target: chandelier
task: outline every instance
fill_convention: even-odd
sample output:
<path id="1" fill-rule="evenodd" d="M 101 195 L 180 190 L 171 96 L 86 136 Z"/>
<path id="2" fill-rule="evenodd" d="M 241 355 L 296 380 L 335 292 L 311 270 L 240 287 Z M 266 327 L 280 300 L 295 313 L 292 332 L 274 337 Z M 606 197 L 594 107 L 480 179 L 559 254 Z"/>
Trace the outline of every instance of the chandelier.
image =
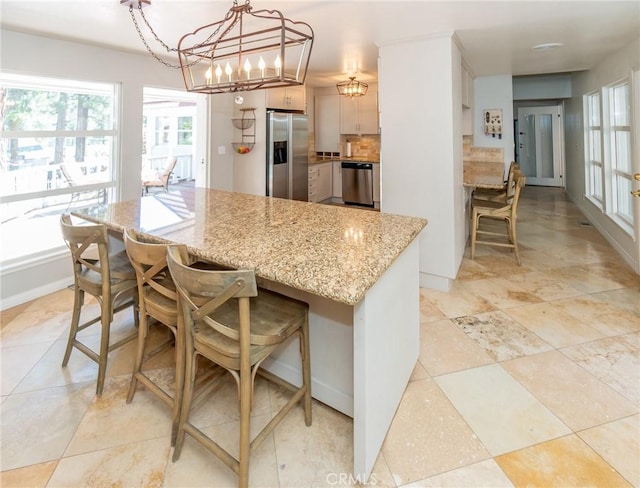
<path id="1" fill-rule="evenodd" d="M 304 84 L 313 43 L 313 30 L 307 23 L 286 19 L 280 11 L 264 9 L 253 11 L 249 0 L 240 5 L 234 0 L 233 5 L 222 20 L 198 28 L 192 32 L 186 34 L 179 40 L 177 49 L 171 48 L 161 41 L 147 21 L 142 10 L 143 4 L 149 4 L 151 0 L 121 0 L 122 4 L 128 5 L 136 29 L 145 46 L 152 56 L 166 66 L 181 69 L 187 91 L 207 94 L 228 93 Z M 168 63 L 155 54 L 145 39 L 136 20 L 133 9 L 136 4 L 141 17 L 155 39 L 170 53 L 177 53 L 179 64 Z"/>
<path id="2" fill-rule="evenodd" d="M 355 97 L 362 96 L 366 94 L 368 88 L 368 84 L 356 80 L 355 77 L 349 77 L 349 80 L 337 83 L 336 85 L 338 92 L 342 95 L 349 97 Z"/>

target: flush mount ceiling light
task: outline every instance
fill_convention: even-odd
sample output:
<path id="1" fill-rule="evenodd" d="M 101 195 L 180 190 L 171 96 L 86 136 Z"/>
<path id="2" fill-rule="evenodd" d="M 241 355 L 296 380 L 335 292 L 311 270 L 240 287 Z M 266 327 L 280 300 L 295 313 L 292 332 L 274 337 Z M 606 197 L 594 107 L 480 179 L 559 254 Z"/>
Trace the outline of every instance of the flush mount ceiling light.
<path id="1" fill-rule="evenodd" d="M 355 97 L 362 96 L 366 94 L 368 88 L 368 84 L 356 80 L 355 77 L 349 77 L 349 80 L 337 83 L 336 85 L 338 92 L 342 95 L 349 97 Z"/>
<path id="2" fill-rule="evenodd" d="M 313 30 L 306 22 L 287 20 L 280 11 L 264 9 L 253 11 L 249 0 L 240 5 L 234 0 L 233 5 L 222 20 L 198 28 L 180 39 L 177 49 L 168 47 L 155 33 L 145 18 L 142 8 L 151 0 L 121 0 L 122 4 L 128 5 L 135 26 L 147 50 L 164 65 L 181 69 L 187 91 L 210 94 L 236 92 L 304 84 L 313 43 Z M 161 59 L 151 48 L 141 32 L 133 11 L 134 4 L 138 9 L 141 17 L 156 40 L 169 52 L 177 52 L 180 65 L 173 65 Z"/>
<path id="3" fill-rule="evenodd" d="M 545 43 L 536 45 L 531 48 L 534 50 L 545 50 L 554 49 L 563 46 L 563 43 L 557 42 L 548 42 L 550 43 Z"/>

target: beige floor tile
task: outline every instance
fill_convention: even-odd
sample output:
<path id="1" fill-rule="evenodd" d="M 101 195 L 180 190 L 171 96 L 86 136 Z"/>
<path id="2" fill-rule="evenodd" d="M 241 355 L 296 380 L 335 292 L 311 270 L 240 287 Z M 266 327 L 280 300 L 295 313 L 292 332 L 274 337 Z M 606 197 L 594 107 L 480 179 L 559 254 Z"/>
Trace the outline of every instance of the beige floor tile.
<path id="1" fill-rule="evenodd" d="M 591 327 L 584 322 L 570 315 L 560 308 L 548 303 L 542 303 L 507 309 L 504 313 L 534 333 L 548 343 L 556 347 L 562 347 L 604 338 L 604 334 L 598 330 Z"/>
<path id="2" fill-rule="evenodd" d="M 522 262 L 526 263 L 527 268 L 529 268 L 534 271 L 546 271 L 554 268 L 565 267 L 569 265 L 567 262 L 561 259 L 554 254 L 553 251 L 532 249 L 530 250 L 525 250 L 520 252 Z"/>
<path id="3" fill-rule="evenodd" d="M 503 367 L 551 411 L 574 431 L 580 430 L 638 413 L 640 406 L 635 405 L 591 374 L 555 350 L 544 353 L 516 359 L 502 363 Z"/>
<path id="4" fill-rule="evenodd" d="M 640 333 L 633 333 L 620 336 L 603 339 L 585 344 L 563 348 L 561 352 L 622 395 L 637 405 L 640 405 Z"/>
<path id="5" fill-rule="evenodd" d="M 483 349 L 495 361 L 502 361 L 525 355 L 534 354 L 552 349 L 552 347 L 535 334 L 512 319 L 505 312 L 497 311 L 457 318 L 452 321 L 471 339 Z"/>
<path id="6" fill-rule="evenodd" d="M 429 374 L 422 364 L 418 361 L 415 366 L 409 381 L 415 381 L 427 378 L 429 377 Z"/>
<path id="7" fill-rule="evenodd" d="M 413 483 L 407 485 L 403 485 L 402 488 L 511 488 L 514 486 L 509 479 L 493 459 L 489 459 L 484 461 L 460 468 Z"/>
<path id="8" fill-rule="evenodd" d="M 584 266 L 571 266 L 564 268 L 559 268 L 549 271 L 550 278 L 561 280 L 567 283 L 571 286 L 585 293 L 594 293 L 622 288 L 624 285 L 605 276 L 601 273 L 597 271 L 597 267 L 592 269 L 588 264 Z"/>
<path id="9" fill-rule="evenodd" d="M 455 280 L 471 280 L 491 278 L 499 276 L 498 270 L 486 266 L 480 263 L 480 258 L 477 260 L 472 260 L 464 257 Z"/>
<path id="10" fill-rule="evenodd" d="M 629 312 L 615 303 L 597 298 L 600 294 L 586 295 L 579 297 L 560 300 L 552 302 L 552 306 L 561 308 L 565 312 L 582 321 L 590 327 L 596 329 L 606 336 L 612 336 L 640 330 L 640 315 Z"/>
<path id="11" fill-rule="evenodd" d="M 640 316 L 640 286 L 633 288 L 623 288 L 615 290 L 603 292 L 592 295 L 592 297 L 602 301 L 610 303 L 619 309 L 629 313 L 630 315 Z"/>
<path id="12" fill-rule="evenodd" d="M 529 392 L 499 365 L 495 364 L 440 376 L 434 379 L 487 449 L 494 456 L 515 450 L 570 433 L 568 428 Z"/>
<path id="13" fill-rule="evenodd" d="M 16 306 L 5 309 L 0 311 L 0 329 L 4 328 L 7 325 L 18 316 L 29 308 L 33 302 L 27 302 Z"/>
<path id="14" fill-rule="evenodd" d="M 504 278 L 513 283 L 518 287 L 546 301 L 582 295 L 583 292 L 573 287 L 568 283 L 561 280 L 549 277 L 547 273 L 543 272 L 527 272 L 529 273 L 512 274 L 506 275 Z"/>
<path id="15" fill-rule="evenodd" d="M 52 474 L 58 463 L 58 460 L 50 462 L 19 468 L 13 470 L 0 472 L 0 486 L 7 488 L 45 488 Z"/>
<path id="16" fill-rule="evenodd" d="M 130 376 L 123 376 L 116 378 L 108 379 L 105 383 L 105 387 L 102 396 L 94 398 L 65 452 L 65 456 L 71 456 L 99 449 L 104 449 L 158 437 L 168 437 L 171 433 L 171 409 L 148 391 L 139 391 L 131 403 L 126 405 L 126 399 Z"/>
<path id="17" fill-rule="evenodd" d="M 640 487 L 640 414 L 604 424 L 578 433 L 584 441 L 610 464 L 628 481 L 635 487 Z"/>
<path id="18" fill-rule="evenodd" d="M 509 276 L 515 274 L 520 274 L 529 272 L 532 270 L 526 266 L 526 263 L 522 263 L 522 265 L 518 265 L 514 254 L 501 252 L 500 255 L 480 256 L 476 256 L 475 261 L 478 264 L 482 265 L 485 269 L 494 271 L 495 273 L 493 277 L 488 276 L 484 279 L 495 278 L 499 278 L 503 276 Z M 479 277 L 473 280 L 481 279 Z"/>
<path id="19" fill-rule="evenodd" d="M 496 308 L 486 300 L 473 293 L 468 290 L 459 282 L 453 282 L 450 292 L 443 292 L 427 289 L 422 292 L 429 301 L 433 303 L 446 317 L 457 317 L 490 311 Z"/>
<path id="20" fill-rule="evenodd" d="M 410 383 L 405 391 L 404 395 L 383 445 L 382 450 L 385 459 L 398 486 L 409 483 L 486 459 L 490 456 L 473 432 L 432 380 L 427 379 Z"/>
<path id="21" fill-rule="evenodd" d="M 170 460 L 167 466 L 163 487 L 186 487 L 194 488 L 199 487 L 234 488 L 238 486 L 238 478 L 236 474 L 213 454 L 188 435 L 186 435 L 184 444 L 180 457 L 175 463 Z M 249 487 L 269 488 L 278 486 L 278 463 L 272 434 L 266 438 L 260 446 L 251 454 L 249 466 Z M 204 433 L 213 439 L 234 456 L 238 456 L 239 436 L 239 421 L 231 421 L 202 429 Z M 252 439 L 267 424 L 271 417 L 270 415 L 260 415 L 252 418 L 251 433 Z"/>
<path id="22" fill-rule="evenodd" d="M 0 416 L 2 423 L 0 434 L 2 441 L 0 448 L 0 470 L 7 470 L 59 459 L 70 441 L 86 412 L 96 389 L 93 385 L 85 383 L 69 386 L 53 388 L 22 394 L 13 394 L 0 405 Z"/>
<path id="23" fill-rule="evenodd" d="M 463 282 L 462 286 L 477 296 L 481 297 L 489 303 L 495 308 L 502 309 L 534 303 L 542 302 L 541 298 L 523 289 L 504 279 L 492 279 L 469 281 Z"/>
<path id="24" fill-rule="evenodd" d="M 71 316 L 71 311 L 56 313 L 48 313 L 40 311 L 33 311 L 27 310 L 20 314 L 0 331 L 0 344 L 2 348 L 18 346 L 39 343 L 50 343 L 67 335 Z"/>
<path id="25" fill-rule="evenodd" d="M 531 447 L 497 457 L 496 461 L 516 486 L 559 487 L 631 487 L 629 483 L 616 472 L 577 436 L 571 435 L 563 438 L 553 440 Z"/>
<path id="26" fill-rule="evenodd" d="M 52 343 L 40 343 L 11 347 L 3 347 L 0 351 L 0 393 L 3 395 L 9 395 L 23 380 L 47 352 L 51 347 Z"/>
<path id="27" fill-rule="evenodd" d="M 61 459 L 50 481 L 48 487 L 132 487 L 136 486 L 152 488 L 159 488 L 163 486 L 164 472 L 170 450 L 170 441 L 168 436 L 144 441 L 111 447 Z"/>
<path id="28" fill-rule="evenodd" d="M 353 424 L 352 419 L 318 402 L 312 401 L 312 426 L 306 426 L 302 406 L 297 406 L 290 411 L 282 422 L 274 431 L 274 437 L 278 468 L 280 487 L 296 487 L 301 486 L 318 487 L 327 486 L 337 477 L 350 475 L 353 468 Z M 274 387 L 271 391 L 274 413 L 289 395 Z"/>
<path id="29" fill-rule="evenodd" d="M 420 323 L 427 323 L 431 322 L 445 318 L 445 315 L 428 299 L 426 289 L 420 289 Z"/>
<path id="30" fill-rule="evenodd" d="M 420 363 L 425 367 L 427 372 L 432 376 L 443 374 L 495 362 L 490 355 L 450 320 L 442 320 L 440 321 L 421 325 L 420 334 L 420 340 L 421 344 L 419 358 Z"/>

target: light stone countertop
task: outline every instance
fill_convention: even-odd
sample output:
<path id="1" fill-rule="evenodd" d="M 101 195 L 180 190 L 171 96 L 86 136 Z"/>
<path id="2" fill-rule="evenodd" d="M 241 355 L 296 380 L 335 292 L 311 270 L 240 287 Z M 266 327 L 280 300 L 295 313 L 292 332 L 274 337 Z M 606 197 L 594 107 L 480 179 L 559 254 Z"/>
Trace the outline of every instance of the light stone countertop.
<path id="1" fill-rule="evenodd" d="M 186 244 L 193 255 L 200 259 L 239 269 L 254 269 L 256 276 L 350 305 L 357 304 L 400 254 L 419 234 L 427 223 L 426 219 L 365 210 L 199 188 L 182 200 L 174 194 L 157 194 L 130 201 L 93 207 L 73 213 L 90 221 L 104 224 L 120 233 L 127 227 L 132 227 L 154 241 Z"/>

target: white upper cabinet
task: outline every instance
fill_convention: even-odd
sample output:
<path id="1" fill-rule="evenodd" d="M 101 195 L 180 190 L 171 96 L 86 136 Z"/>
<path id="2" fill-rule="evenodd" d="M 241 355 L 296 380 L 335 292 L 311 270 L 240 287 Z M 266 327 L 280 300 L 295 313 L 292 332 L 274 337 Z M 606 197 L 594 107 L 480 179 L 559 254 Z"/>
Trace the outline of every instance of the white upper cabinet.
<path id="1" fill-rule="evenodd" d="M 340 95 L 336 93 L 334 94 L 317 94 L 314 96 L 315 100 L 314 112 L 315 118 L 315 152 L 340 152 Z"/>
<path id="2" fill-rule="evenodd" d="M 365 96 L 349 98 L 351 97 L 340 96 L 340 134 L 375 134 L 379 133 L 378 114 L 377 84 L 369 84 L 367 92 Z"/>
<path id="3" fill-rule="evenodd" d="M 293 110 L 306 112 L 305 86 L 301 85 L 287 87 L 273 88 L 266 90 L 266 107 L 274 109 Z"/>

